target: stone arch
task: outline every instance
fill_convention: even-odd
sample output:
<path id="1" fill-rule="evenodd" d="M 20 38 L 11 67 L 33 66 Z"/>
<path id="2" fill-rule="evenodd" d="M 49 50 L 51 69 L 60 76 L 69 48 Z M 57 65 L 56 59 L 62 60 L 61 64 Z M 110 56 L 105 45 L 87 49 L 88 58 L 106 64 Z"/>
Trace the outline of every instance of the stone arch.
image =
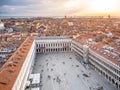
<path id="1" fill-rule="evenodd" d="M 115 84 L 114 78 L 113 80 L 112 78 L 112 83 Z"/>
<path id="2" fill-rule="evenodd" d="M 53 50 L 54 49 L 51 49 L 51 53 Z"/>
<path id="3" fill-rule="evenodd" d="M 101 76 L 103 72 L 101 71 L 103 70 L 100 70 Z"/>
<path id="4" fill-rule="evenodd" d="M 106 73 L 106 79 L 108 79 L 108 75 Z"/>
<path id="5" fill-rule="evenodd" d="M 103 72 L 103 76 L 105 76 L 105 72 Z"/>
<path id="6" fill-rule="evenodd" d="M 37 51 L 38 53 L 38 48 Z"/>
<path id="7" fill-rule="evenodd" d="M 109 81 L 111 81 L 111 77 L 109 77 Z"/>
<path id="8" fill-rule="evenodd" d="M 115 84 L 118 89 L 118 83 Z"/>

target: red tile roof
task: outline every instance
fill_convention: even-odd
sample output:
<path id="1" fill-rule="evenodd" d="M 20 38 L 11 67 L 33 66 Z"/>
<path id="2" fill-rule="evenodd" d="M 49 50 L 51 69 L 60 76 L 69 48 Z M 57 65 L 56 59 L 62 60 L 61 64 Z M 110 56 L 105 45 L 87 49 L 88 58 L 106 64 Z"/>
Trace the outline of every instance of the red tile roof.
<path id="1" fill-rule="evenodd" d="M 91 50 L 100 55 L 112 62 L 115 63 L 115 64 L 120 66 L 120 62 L 118 62 L 118 59 L 119 57 L 113 54 L 114 53 L 106 52 L 106 54 L 102 54 L 100 51 L 100 50 L 103 46 L 103 44 L 101 43 L 97 43 L 99 44 L 92 45 L 88 45 Z M 81 40 L 77 41 L 79 40 L 74 40 L 77 42 L 83 45 L 87 43 L 81 42 Z M 110 56 L 105 55 L 107 54 L 110 54 Z M 115 58 L 112 58 L 112 56 L 115 56 Z M 93 48 L 96 47 L 96 49 Z M 97 51 L 97 49 L 98 49 L 98 50 Z"/>
<path id="2" fill-rule="evenodd" d="M 15 80 L 16 80 L 19 73 L 23 64 L 30 49 L 33 42 L 33 38 L 32 37 L 28 37 L 23 43 L 18 50 L 14 53 L 14 57 L 12 56 L 6 63 L 4 67 L 0 72 L 0 90 L 11 90 L 15 82 Z"/>

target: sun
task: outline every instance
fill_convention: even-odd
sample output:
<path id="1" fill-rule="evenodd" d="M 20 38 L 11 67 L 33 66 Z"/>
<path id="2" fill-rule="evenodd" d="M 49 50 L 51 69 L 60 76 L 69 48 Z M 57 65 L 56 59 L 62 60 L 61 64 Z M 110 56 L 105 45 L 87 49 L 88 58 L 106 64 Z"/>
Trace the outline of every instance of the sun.
<path id="1" fill-rule="evenodd" d="M 93 2 L 91 4 L 91 8 L 94 12 L 103 13 L 110 13 L 115 11 L 117 4 L 117 0 L 93 0 Z"/>
<path id="2" fill-rule="evenodd" d="M 117 13 L 119 12 L 120 14 L 119 10 L 120 12 L 119 7 L 119 2 L 120 0 L 66 0 L 65 4 L 64 2 L 64 7 L 67 13 L 71 12 L 69 13 L 71 14 L 72 12 L 72 15 L 98 15 L 96 16 L 101 15 L 108 15 L 108 14 L 112 15 L 116 15 L 116 11 Z"/>

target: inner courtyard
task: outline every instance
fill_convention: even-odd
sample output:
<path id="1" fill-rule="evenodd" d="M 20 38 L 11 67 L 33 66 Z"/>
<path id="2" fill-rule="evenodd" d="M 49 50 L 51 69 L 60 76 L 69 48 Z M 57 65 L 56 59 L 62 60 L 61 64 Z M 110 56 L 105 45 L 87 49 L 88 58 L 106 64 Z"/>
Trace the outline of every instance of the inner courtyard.
<path id="1" fill-rule="evenodd" d="M 31 85 L 31 90 L 118 90 L 113 86 L 106 80 L 100 75 L 88 66 L 86 66 L 81 63 L 82 59 L 83 58 L 77 57 L 79 56 L 74 53 L 70 52 L 58 52 L 54 53 L 48 53 L 36 54 L 35 62 L 33 67 L 32 74 L 37 74 L 41 75 L 39 77 L 40 82 L 36 84 L 39 84 L 37 85 Z"/>

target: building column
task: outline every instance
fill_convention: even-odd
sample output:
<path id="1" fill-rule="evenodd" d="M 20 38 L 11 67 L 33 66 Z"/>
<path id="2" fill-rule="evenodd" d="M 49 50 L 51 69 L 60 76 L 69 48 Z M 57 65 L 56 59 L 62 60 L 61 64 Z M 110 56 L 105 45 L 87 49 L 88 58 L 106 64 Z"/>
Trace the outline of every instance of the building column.
<path id="1" fill-rule="evenodd" d="M 56 53 L 58 50 L 57 51 L 58 48 L 58 42 L 57 44 Z"/>

